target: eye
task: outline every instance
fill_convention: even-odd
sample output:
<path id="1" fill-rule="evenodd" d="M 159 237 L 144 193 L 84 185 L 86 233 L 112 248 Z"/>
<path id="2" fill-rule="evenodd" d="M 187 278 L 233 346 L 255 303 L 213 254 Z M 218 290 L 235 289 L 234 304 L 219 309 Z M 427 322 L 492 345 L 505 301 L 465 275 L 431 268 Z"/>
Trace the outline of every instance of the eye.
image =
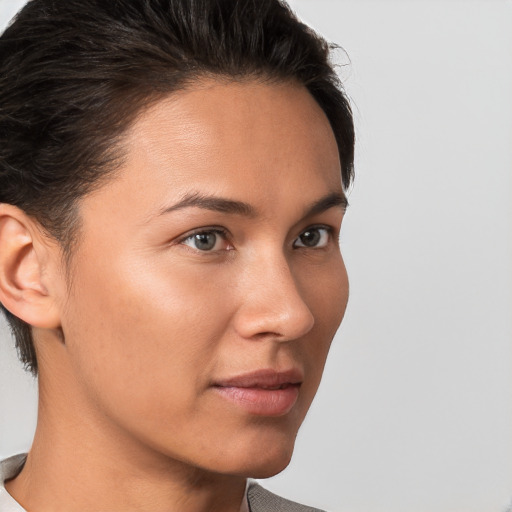
<path id="1" fill-rule="evenodd" d="M 197 232 L 185 238 L 181 241 L 182 244 L 203 252 L 208 252 L 224 250 L 229 250 L 231 247 L 226 238 L 225 232 L 221 230 L 204 230 L 206 231 Z"/>
<path id="2" fill-rule="evenodd" d="M 294 242 L 293 247 L 319 248 L 323 248 L 329 243 L 330 237 L 330 232 L 329 228 L 325 227 L 311 227 L 306 230 L 300 234 L 298 238 Z"/>

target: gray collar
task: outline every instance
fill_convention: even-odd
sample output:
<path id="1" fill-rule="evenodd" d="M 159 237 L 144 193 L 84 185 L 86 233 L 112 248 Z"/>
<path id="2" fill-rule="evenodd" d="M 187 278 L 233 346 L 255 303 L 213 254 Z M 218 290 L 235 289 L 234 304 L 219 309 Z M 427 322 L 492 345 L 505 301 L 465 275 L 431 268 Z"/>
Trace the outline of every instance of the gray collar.
<path id="1" fill-rule="evenodd" d="M 16 500 L 7 492 L 4 486 L 4 482 L 9 479 L 13 478 L 20 472 L 24 465 L 26 460 L 26 454 L 19 454 L 8 458 L 0 462 L 0 512 L 26 512 Z"/>

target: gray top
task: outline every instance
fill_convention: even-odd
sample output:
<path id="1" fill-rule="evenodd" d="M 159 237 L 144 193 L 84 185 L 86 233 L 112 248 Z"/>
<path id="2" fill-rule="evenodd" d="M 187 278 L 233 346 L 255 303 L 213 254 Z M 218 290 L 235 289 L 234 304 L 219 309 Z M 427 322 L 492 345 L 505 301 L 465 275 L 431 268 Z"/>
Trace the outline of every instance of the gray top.
<path id="1" fill-rule="evenodd" d="M 266 490 L 255 482 L 249 481 L 247 488 L 246 499 L 242 505 L 241 512 L 245 511 L 249 507 L 250 512 L 324 512 L 318 509 L 298 504 L 280 497 Z M 21 471 L 26 459 L 26 454 L 20 454 L 11 457 L 0 462 L 0 512 L 27 512 L 21 506 L 6 490 L 4 486 L 5 481 L 16 476 Z"/>
<path id="2" fill-rule="evenodd" d="M 265 489 L 255 482 L 250 481 L 247 494 L 250 512 L 325 512 L 319 509 L 299 504 L 276 495 Z"/>
<path id="3" fill-rule="evenodd" d="M 20 472 L 25 462 L 26 457 L 25 453 L 24 454 L 16 455 L 0 462 L 0 512 L 26 512 L 5 489 L 4 484 L 5 480 L 12 478 Z"/>

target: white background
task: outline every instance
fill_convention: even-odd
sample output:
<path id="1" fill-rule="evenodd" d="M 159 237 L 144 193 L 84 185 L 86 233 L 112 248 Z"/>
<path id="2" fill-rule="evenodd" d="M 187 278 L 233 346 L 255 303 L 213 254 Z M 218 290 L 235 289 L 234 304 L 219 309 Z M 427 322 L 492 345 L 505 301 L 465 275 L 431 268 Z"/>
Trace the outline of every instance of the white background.
<path id="1" fill-rule="evenodd" d="M 504 0 L 296 0 L 291 2 L 301 18 L 346 50 L 352 63 L 340 69 L 354 105 L 358 136 L 355 186 L 349 198 L 351 205 L 345 221 L 342 245 L 351 281 L 351 298 L 346 318 L 336 338 L 317 399 L 299 435 L 294 460 L 287 470 L 263 485 L 287 497 L 336 512 L 504 512 L 512 498 L 512 2 Z M 28 448 L 35 423 L 36 386 L 19 368 L 6 327 L 0 326 L 0 458 Z M 0 23 L 4 24 L 23 1 L 0 0 Z M 336 59 L 341 63 L 347 60 L 341 51 Z"/>

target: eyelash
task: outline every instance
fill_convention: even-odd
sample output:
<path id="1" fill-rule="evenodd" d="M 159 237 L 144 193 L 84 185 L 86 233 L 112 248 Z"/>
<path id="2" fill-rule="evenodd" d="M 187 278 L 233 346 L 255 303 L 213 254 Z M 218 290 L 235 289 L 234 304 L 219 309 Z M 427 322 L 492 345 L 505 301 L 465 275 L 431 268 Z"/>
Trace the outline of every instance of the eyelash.
<path id="1" fill-rule="evenodd" d="M 332 227 L 323 225 L 314 225 L 308 227 L 301 232 L 293 242 L 293 249 L 324 249 L 332 240 L 334 231 Z M 218 227 L 213 227 L 211 228 L 204 228 L 188 234 L 180 239 L 177 243 L 183 245 L 185 245 L 198 252 L 203 253 L 215 253 L 219 251 L 210 249 L 206 250 L 202 250 L 196 247 L 192 247 L 184 242 L 191 240 L 198 235 L 209 235 L 213 234 L 218 235 L 229 244 L 229 234 L 226 229 Z M 316 246 L 309 247 L 305 245 L 296 246 L 295 244 L 304 234 L 316 230 L 322 230 L 326 232 L 328 239 L 324 245 L 320 247 Z M 223 250 L 233 250 L 233 247 L 229 248 Z"/>

